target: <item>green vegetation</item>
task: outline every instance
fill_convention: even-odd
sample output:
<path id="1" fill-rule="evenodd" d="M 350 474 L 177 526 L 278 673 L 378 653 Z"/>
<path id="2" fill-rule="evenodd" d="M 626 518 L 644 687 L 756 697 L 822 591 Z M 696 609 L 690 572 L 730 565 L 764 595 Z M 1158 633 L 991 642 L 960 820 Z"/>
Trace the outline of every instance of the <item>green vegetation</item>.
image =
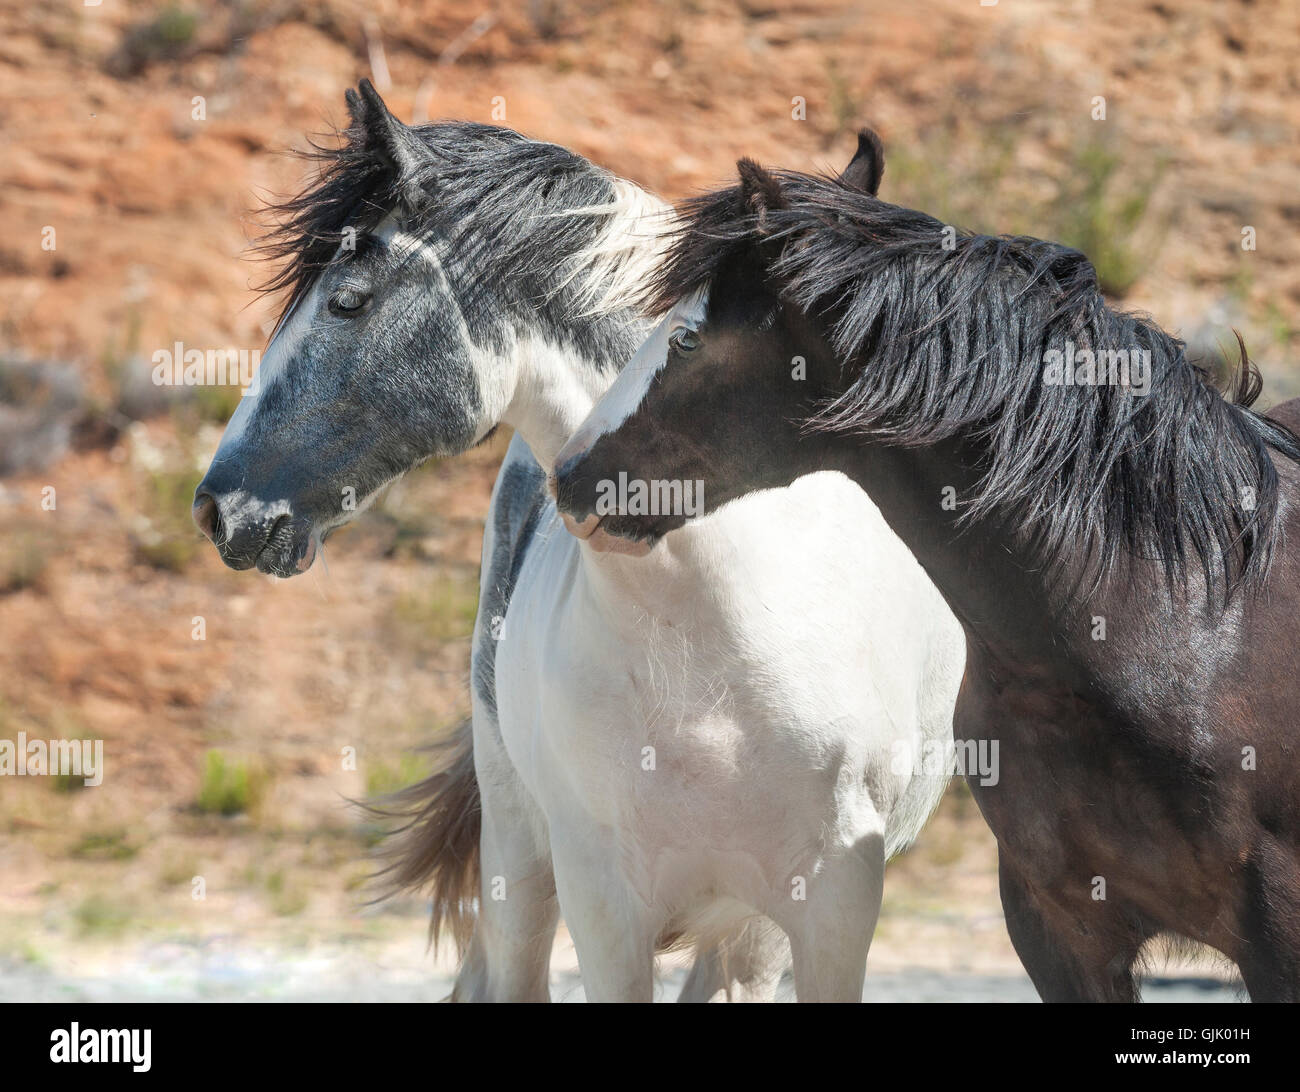
<path id="1" fill-rule="evenodd" d="M 366 787 L 367 797 L 372 799 L 389 795 L 420 780 L 429 774 L 429 763 L 423 755 L 408 752 L 403 754 L 395 764 L 381 759 L 366 763 Z"/>
<path id="2" fill-rule="evenodd" d="M 218 750 L 206 752 L 196 807 L 201 812 L 229 817 L 254 811 L 264 798 L 269 779 L 261 766 L 246 760 L 230 758 Z"/>
<path id="3" fill-rule="evenodd" d="M 853 131 L 862 108 L 854 94 L 851 86 L 832 58 L 827 63 L 828 92 L 830 113 L 833 127 L 830 137 L 833 140 L 846 133 Z"/>
<path id="4" fill-rule="evenodd" d="M 174 572 L 182 572 L 204 544 L 202 537 L 193 524 L 190 515 L 193 495 L 199 476 L 197 471 L 187 468 L 143 472 L 138 485 L 139 509 L 145 523 L 133 537 L 135 553 L 140 560 L 159 570 Z"/>
<path id="5" fill-rule="evenodd" d="M 87 831 L 82 833 L 69 852 L 70 857 L 86 860 L 117 861 L 133 858 L 138 852 L 138 847 L 129 843 L 127 832 L 123 827 L 106 831 Z"/>
<path id="6" fill-rule="evenodd" d="M 243 396 L 243 388 L 233 384 L 203 384 L 194 388 L 194 406 L 201 421 L 225 426 L 237 408 Z"/>
<path id="7" fill-rule="evenodd" d="M 0 542 L 0 596 L 28 589 L 42 589 L 48 571 L 49 555 L 49 536 L 40 534 L 35 528 L 28 526 L 18 526 L 10 529 Z"/>
<path id="8" fill-rule="evenodd" d="M 159 61 L 180 59 L 189 53 L 199 26 L 198 14 L 175 4 L 170 4 L 159 12 L 129 28 L 108 63 L 110 73 L 119 77 L 136 76 L 149 65 Z"/>
<path id="9" fill-rule="evenodd" d="M 1164 166 L 1158 163 L 1136 172 L 1130 170 L 1131 158 L 1123 155 L 1107 142 L 1095 139 L 1077 149 L 1075 159 L 1050 210 L 1058 241 L 1084 252 L 1093 263 L 1104 293 L 1123 297 L 1145 270 L 1151 256 L 1137 243 L 1138 230 L 1148 212 L 1151 198 Z"/>
<path id="10" fill-rule="evenodd" d="M 134 913 L 125 903 L 111 899 L 101 894 L 95 893 L 84 898 L 73 910 L 73 920 L 79 932 L 83 937 L 98 936 L 115 936 L 121 934 L 131 922 Z"/>
<path id="11" fill-rule="evenodd" d="M 1123 297 L 1147 268 L 1164 227 L 1151 219 L 1151 201 L 1164 169 L 1162 159 L 1121 153 L 1119 141 L 1094 135 L 1069 147 L 1067 161 L 1049 177 L 1015 177 L 1017 134 L 1010 128 L 985 130 L 976 144 L 945 131 L 909 144 L 901 141 L 887 148 L 885 183 L 887 199 L 925 211 L 948 224 L 988 234 L 1023 234 L 1058 242 L 1082 251 L 1093 264 L 1104 293 Z M 1049 188 L 1053 195 L 1045 199 L 1038 195 Z"/>
<path id="12" fill-rule="evenodd" d="M 277 870 L 267 877 L 265 885 L 270 901 L 271 908 L 278 916 L 285 917 L 296 916 L 308 905 L 308 898 L 300 883 L 288 881 L 283 870 Z"/>
<path id="13" fill-rule="evenodd" d="M 196 859 L 189 854 L 173 852 L 166 857 L 159 873 L 159 884 L 162 889 L 169 889 L 184 885 L 188 888 L 194 877 L 200 873 L 200 867 Z"/>
<path id="14" fill-rule="evenodd" d="M 472 632 L 478 604 L 478 580 L 471 574 L 460 575 L 453 573 L 436 577 L 426 586 L 415 591 L 404 593 L 394 604 L 394 618 L 417 642 L 437 644 L 450 640 L 469 636 Z"/>
<path id="15" fill-rule="evenodd" d="M 57 793 L 64 794 L 71 794 L 87 788 L 85 776 L 73 774 L 55 774 L 50 777 L 51 788 Z"/>

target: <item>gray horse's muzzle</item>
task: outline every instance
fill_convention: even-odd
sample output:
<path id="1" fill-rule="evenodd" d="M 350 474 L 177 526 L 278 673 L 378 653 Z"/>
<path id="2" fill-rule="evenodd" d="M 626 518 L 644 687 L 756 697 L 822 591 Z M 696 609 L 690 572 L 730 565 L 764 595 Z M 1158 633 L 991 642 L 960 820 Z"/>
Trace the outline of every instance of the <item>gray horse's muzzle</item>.
<path id="1" fill-rule="evenodd" d="M 198 528 L 216 547 L 225 564 L 238 571 L 255 567 L 261 572 L 283 577 L 292 576 L 309 568 L 315 556 L 317 539 L 313 532 L 313 521 L 296 514 L 288 500 L 265 501 L 241 487 L 230 487 L 213 468 L 196 489 L 192 515 Z"/>

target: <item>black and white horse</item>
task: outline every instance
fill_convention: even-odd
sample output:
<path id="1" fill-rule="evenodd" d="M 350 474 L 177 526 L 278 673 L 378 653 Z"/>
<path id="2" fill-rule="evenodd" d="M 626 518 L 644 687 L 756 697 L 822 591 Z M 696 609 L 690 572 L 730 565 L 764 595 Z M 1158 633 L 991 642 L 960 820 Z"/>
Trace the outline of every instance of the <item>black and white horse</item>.
<path id="1" fill-rule="evenodd" d="M 599 533 L 583 542 L 565 533 L 542 473 L 649 328 L 628 300 L 655 261 L 667 211 L 656 199 L 566 150 L 493 127 L 458 123 L 406 128 L 363 83 L 345 144 L 325 157 L 322 181 L 282 208 L 287 224 L 274 243 L 289 301 L 251 394 L 239 407 L 196 494 L 196 517 L 229 565 L 287 576 L 309 568 L 323 538 L 393 479 L 431 456 L 461 453 L 504 422 L 516 430 L 493 494 L 486 532 L 473 657 L 473 723 L 451 743 L 444 766 L 410 796 L 412 826 L 393 878 L 435 891 L 435 918 L 468 946 L 454 996 L 460 999 L 546 999 L 549 951 L 560 912 L 574 940 L 589 998 L 650 1000 L 656 949 L 692 941 L 706 950 L 683 995 L 705 1000 L 733 979 L 746 995 L 769 993 L 784 965 L 787 934 L 800 999 L 859 999 L 887 859 L 919 831 L 947 780 L 898 764 L 898 753 L 947 736 L 963 663 L 961 631 L 930 583 L 863 494 L 839 474 L 818 475 L 703 522 L 645 561 L 608 549 L 620 540 Z"/>
<path id="2" fill-rule="evenodd" d="M 1296 401 L 1262 417 L 1250 410 L 1260 382 L 1245 360 L 1231 399 L 1185 358 L 1183 345 L 1147 319 L 1113 311 L 1102 298 L 1093 268 L 1081 253 L 1041 240 L 960 235 L 927 215 L 893 206 L 836 180 L 764 169 L 742 160 L 740 185 L 696 199 L 653 286 L 663 321 L 558 458 L 557 489 L 567 518 L 580 525 L 596 517 L 600 481 L 609 476 L 702 478 L 708 511 L 832 466 L 859 482 L 931 576 L 964 627 L 970 656 L 954 722 L 959 738 L 1000 744 L 997 784 L 969 780 L 999 844 L 1001 890 L 1010 935 L 1038 990 L 1048 1000 L 1134 1000 L 1134 965 L 1146 940 L 1162 932 L 1196 939 L 1236 961 L 1253 1000 L 1300 1000 L 1300 671 L 1300 475 Z M 650 559 L 671 548 L 683 518 L 618 512 L 601 515 L 603 532 L 633 537 Z"/>

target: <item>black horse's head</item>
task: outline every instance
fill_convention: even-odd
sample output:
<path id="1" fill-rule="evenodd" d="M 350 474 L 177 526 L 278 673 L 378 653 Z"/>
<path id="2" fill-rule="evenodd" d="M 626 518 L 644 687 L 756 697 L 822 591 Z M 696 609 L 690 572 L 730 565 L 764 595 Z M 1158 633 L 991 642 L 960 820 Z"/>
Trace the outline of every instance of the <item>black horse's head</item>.
<path id="1" fill-rule="evenodd" d="M 656 308 L 666 315 L 556 459 L 553 484 L 567 527 L 599 549 L 642 554 L 669 530 L 756 489 L 781 487 L 818 466 L 798 461 L 801 422 L 830 394 L 834 378 L 826 369 L 834 354 L 821 334 L 767 272 L 772 255 L 763 222 L 784 202 L 778 183 L 757 165 L 742 159 L 739 186 L 710 198 L 712 226 L 688 207 L 689 234 L 682 237 L 656 288 Z M 837 182 L 854 193 L 875 196 L 884 168 L 879 137 L 868 131 L 861 134 L 856 154 Z M 681 286 L 708 281 L 677 296 Z"/>
<path id="2" fill-rule="evenodd" d="M 1268 449 L 1296 458 L 1300 448 L 1289 430 L 1249 409 L 1261 386 L 1245 357 L 1228 399 L 1186 355 L 1183 344 L 1146 317 L 1110 309 L 1085 254 L 1053 241 L 962 232 L 918 211 L 882 202 L 849 181 L 762 168 L 742 160 L 739 185 L 694 199 L 654 286 L 654 302 L 668 317 L 556 460 L 556 493 L 574 534 L 630 537 L 644 549 L 691 514 L 600 509 L 610 479 L 701 481 L 704 510 L 820 469 L 841 469 L 867 490 L 896 531 L 917 550 L 979 528 L 1023 553 L 1026 565 L 1051 573 L 1062 602 L 1080 588 L 1093 587 L 1126 553 L 1159 559 L 1172 583 L 1185 583 L 1194 565 L 1207 586 L 1227 592 L 1266 573 L 1278 522 L 1278 475 Z"/>

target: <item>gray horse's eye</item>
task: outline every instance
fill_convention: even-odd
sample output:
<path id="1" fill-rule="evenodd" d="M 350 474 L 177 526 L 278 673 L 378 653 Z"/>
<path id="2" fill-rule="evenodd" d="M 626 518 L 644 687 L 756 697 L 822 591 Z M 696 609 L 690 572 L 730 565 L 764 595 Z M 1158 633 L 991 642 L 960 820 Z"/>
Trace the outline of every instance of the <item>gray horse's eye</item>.
<path id="1" fill-rule="evenodd" d="M 368 293 L 349 288 L 342 288 L 331 296 L 328 302 L 328 308 L 331 314 L 342 317 L 354 316 L 364 309 L 371 297 Z"/>
<path id="2" fill-rule="evenodd" d="M 698 348 L 700 341 L 698 333 L 691 329 L 682 327 L 675 330 L 670 334 L 669 341 L 670 345 L 679 352 L 688 353 Z"/>

